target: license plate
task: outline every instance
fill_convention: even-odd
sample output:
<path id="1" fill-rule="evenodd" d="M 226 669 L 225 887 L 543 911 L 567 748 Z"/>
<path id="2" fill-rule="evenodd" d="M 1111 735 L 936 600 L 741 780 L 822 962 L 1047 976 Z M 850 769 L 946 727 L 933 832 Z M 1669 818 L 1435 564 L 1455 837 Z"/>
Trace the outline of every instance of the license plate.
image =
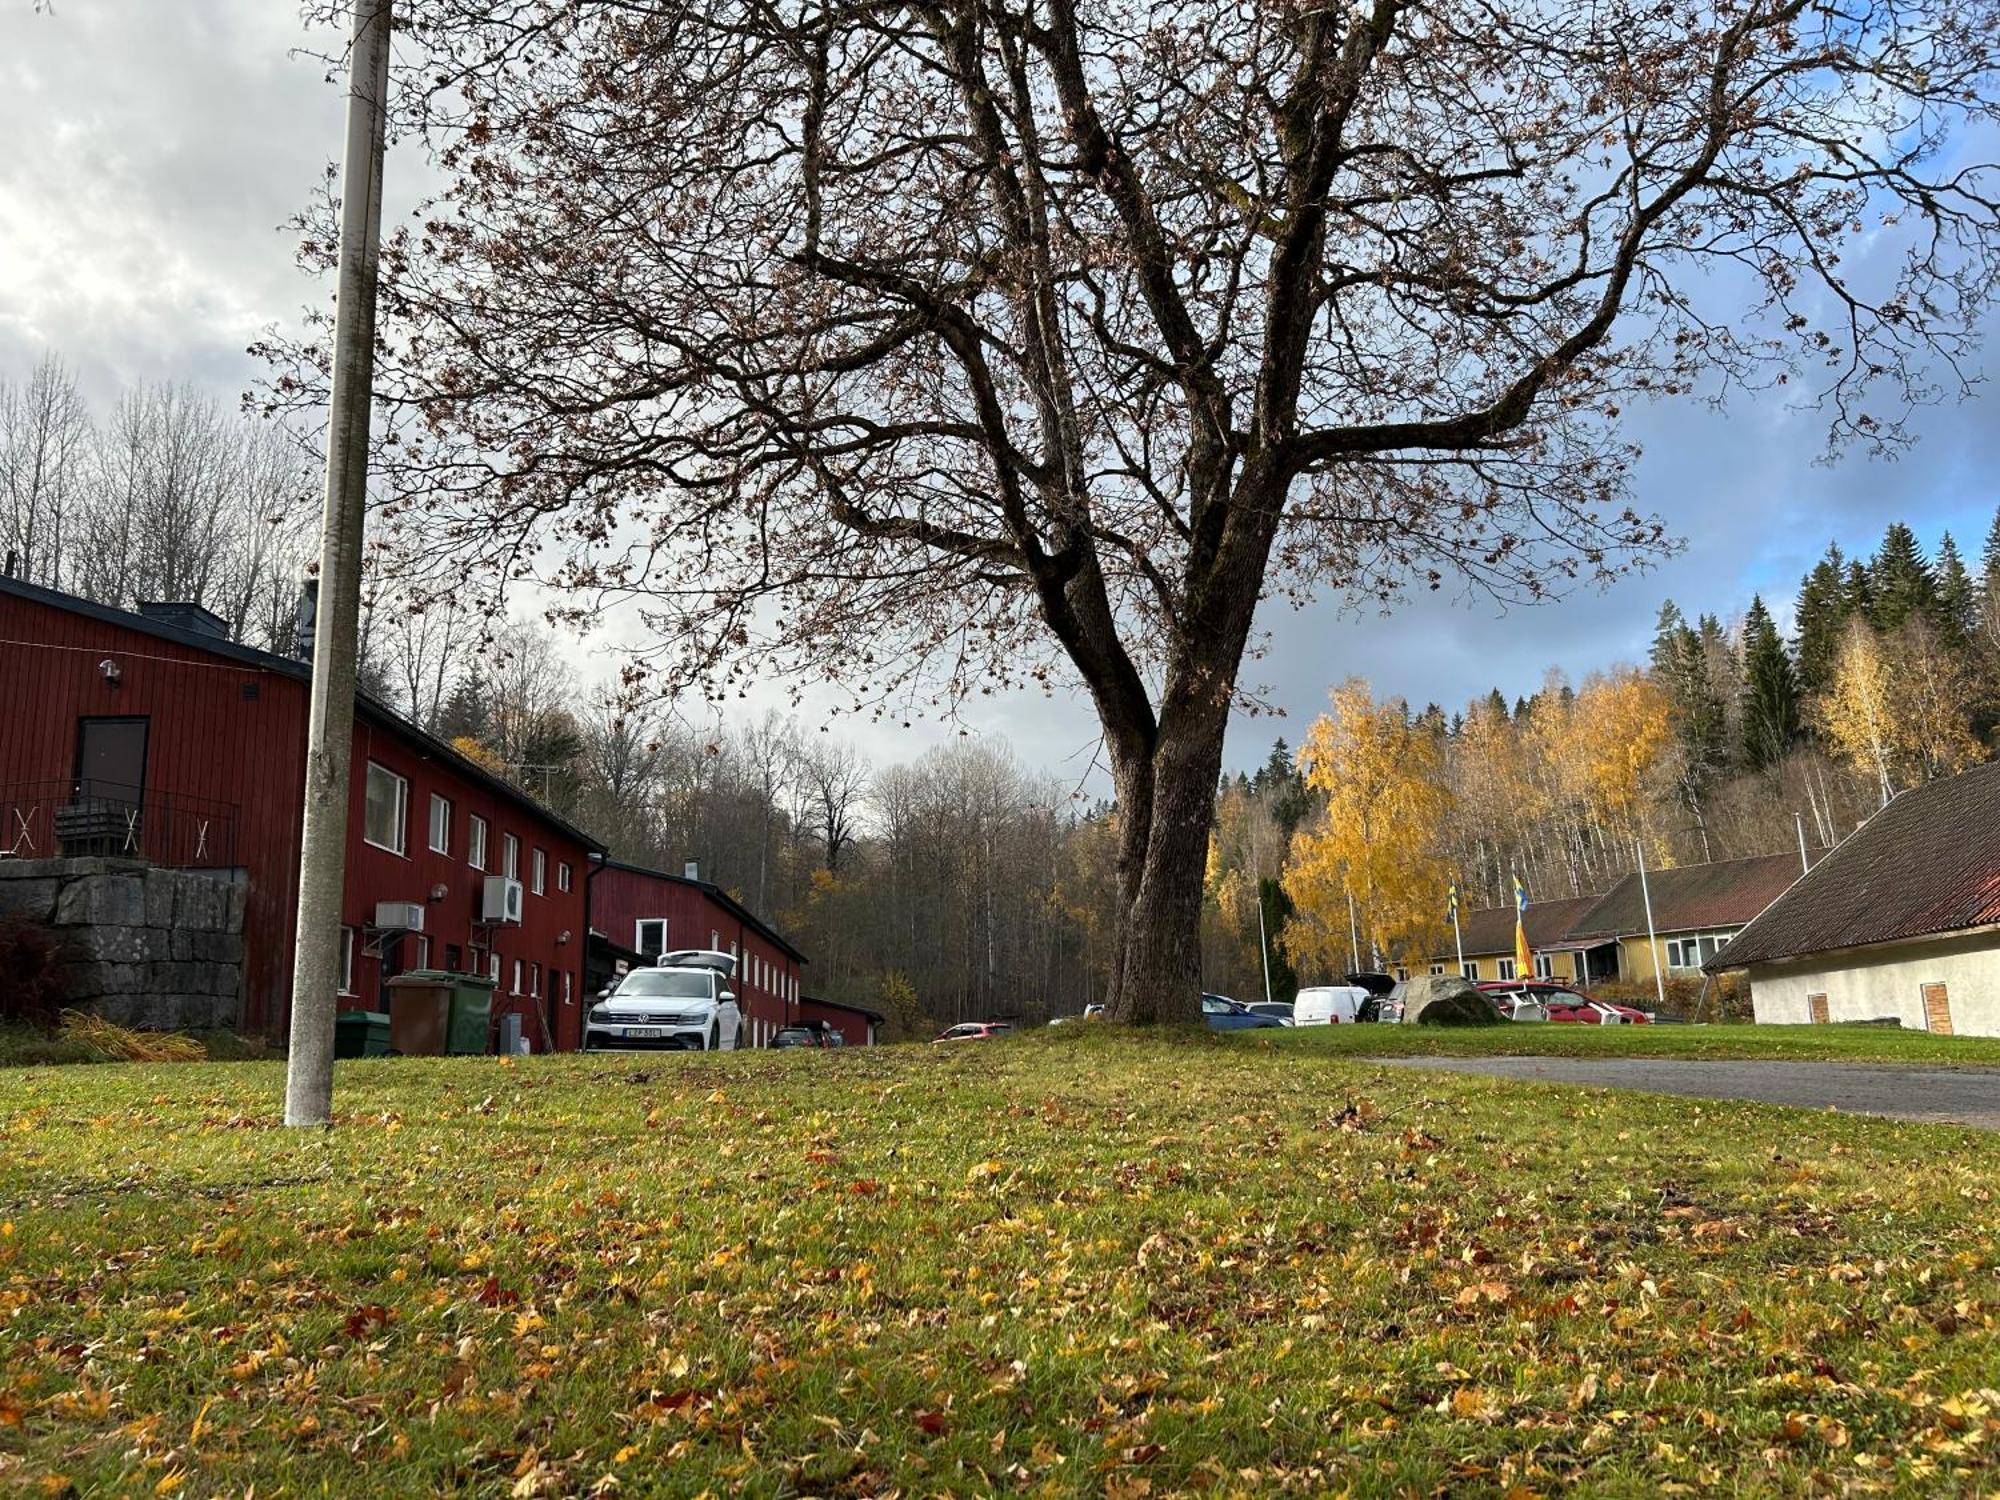
<path id="1" fill-rule="evenodd" d="M 629 1026 L 624 1028 L 623 1035 L 629 1038 L 657 1038 L 665 1035 L 665 1029 L 661 1027 L 637 1027 Z"/>

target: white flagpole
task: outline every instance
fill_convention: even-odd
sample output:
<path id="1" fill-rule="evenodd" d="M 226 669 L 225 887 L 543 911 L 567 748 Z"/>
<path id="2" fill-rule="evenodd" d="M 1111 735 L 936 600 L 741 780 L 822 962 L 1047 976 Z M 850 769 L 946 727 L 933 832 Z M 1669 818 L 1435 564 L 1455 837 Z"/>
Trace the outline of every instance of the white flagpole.
<path id="1" fill-rule="evenodd" d="M 1635 839 L 1635 851 L 1637 855 L 1637 867 L 1642 889 L 1642 896 L 1647 924 L 1649 947 L 1655 969 L 1656 991 L 1659 1007 L 1663 1012 L 1666 1008 L 1664 985 L 1664 969 L 1655 931 L 1642 840 Z"/>

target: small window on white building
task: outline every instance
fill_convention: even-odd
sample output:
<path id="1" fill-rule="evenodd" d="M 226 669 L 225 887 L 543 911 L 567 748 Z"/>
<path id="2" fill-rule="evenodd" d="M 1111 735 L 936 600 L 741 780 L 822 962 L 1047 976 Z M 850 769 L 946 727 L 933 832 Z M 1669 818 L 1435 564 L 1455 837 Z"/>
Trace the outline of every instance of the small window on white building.
<path id="1" fill-rule="evenodd" d="M 430 798 L 429 835 L 428 846 L 431 851 L 449 855 L 450 851 L 451 802 L 440 794 L 433 793 Z"/>
<path id="2" fill-rule="evenodd" d="M 364 837 L 368 843 L 399 855 L 406 853 L 408 800 L 408 783 L 404 778 L 370 761 L 366 769 Z"/>
<path id="3" fill-rule="evenodd" d="M 468 821 L 468 845 L 467 862 L 472 868 L 483 871 L 487 868 L 488 846 L 488 824 L 486 819 L 473 814 Z"/>

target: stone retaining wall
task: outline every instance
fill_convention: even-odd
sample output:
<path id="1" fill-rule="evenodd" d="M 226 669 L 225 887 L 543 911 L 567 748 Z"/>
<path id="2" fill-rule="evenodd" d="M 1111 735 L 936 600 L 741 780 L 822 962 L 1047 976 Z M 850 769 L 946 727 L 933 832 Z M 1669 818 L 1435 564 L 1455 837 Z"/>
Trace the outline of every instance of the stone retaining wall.
<path id="1" fill-rule="evenodd" d="M 66 1003 L 130 1027 L 177 1029 L 234 1025 L 242 989 L 243 927 L 247 882 L 244 871 L 188 871 L 153 868 L 139 862 L 105 858 L 0 860 L 0 919 L 24 918 L 47 926 L 58 942 Z"/>

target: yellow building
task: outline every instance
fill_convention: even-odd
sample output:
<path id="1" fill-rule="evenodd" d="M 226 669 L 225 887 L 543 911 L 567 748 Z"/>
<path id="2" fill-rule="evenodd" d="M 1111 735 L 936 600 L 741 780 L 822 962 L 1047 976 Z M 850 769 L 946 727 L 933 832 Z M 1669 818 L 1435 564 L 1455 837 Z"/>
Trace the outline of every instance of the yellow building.
<path id="1" fill-rule="evenodd" d="M 1534 957 L 1535 977 L 1569 983 L 1580 981 L 1586 959 L 1579 951 L 1562 946 L 1573 924 L 1597 903 L 1598 897 L 1588 895 L 1569 899 L 1529 903 L 1525 915 L 1526 934 Z M 1518 979 L 1515 951 L 1516 908 L 1510 906 L 1460 912 L 1459 937 L 1463 950 L 1463 976 L 1476 982 Z M 1429 973 L 1442 974 L 1460 969 L 1458 945 L 1428 958 Z M 1592 977 L 1607 977 L 1601 969 L 1590 967 Z"/>
<path id="2" fill-rule="evenodd" d="M 1592 982 L 1614 979 L 1645 983 L 1663 969 L 1668 977 L 1696 978 L 1732 937 L 1782 894 L 1803 871 L 1800 855 L 1794 852 L 1649 871 L 1643 883 L 1638 873 L 1627 874 L 1601 895 L 1529 903 L 1524 919 L 1537 978 L 1588 987 Z M 1464 976 L 1476 982 L 1516 979 L 1515 908 L 1507 906 L 1460 913 Z M 1426 958 L 1430 974 L 1444 974 L 1460 968 L 1458 949 L 1454 947 Z M 1651 906 L 1650 938 L 1646 898 Z"/>
<path id="3" fill-rule="evenodd" d="M 1781 895 L 1804 871 L 1799 853 L 1789 853 L 1651 870 L 1645 878 L 1629 873 L 1574 922 L 1566 939 L 1570 944 L 1616 943 L 1617 977 L 1634 982 L 1650 981 L 1661 970 L 1670 978 L 1699 979 L 1704 964 L 1721 952 L 1728 941 Z M 1651 922 L 1646 914 L 1650 896 Z"/>

